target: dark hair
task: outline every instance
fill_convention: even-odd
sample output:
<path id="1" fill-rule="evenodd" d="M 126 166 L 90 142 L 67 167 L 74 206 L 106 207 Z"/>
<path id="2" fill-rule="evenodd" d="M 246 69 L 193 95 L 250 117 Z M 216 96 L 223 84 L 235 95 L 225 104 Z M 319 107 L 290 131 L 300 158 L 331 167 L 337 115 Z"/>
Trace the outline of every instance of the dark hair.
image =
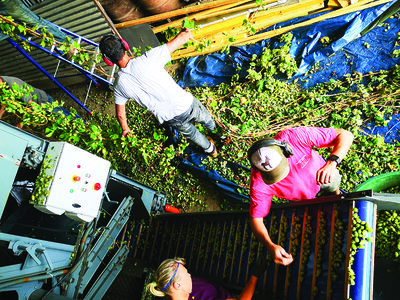
<path id="1" fill-rule="evenodd" d="M 103 55 L 108 59 L 115 64 L 120 60 L 121 60 L 124 55 L 126 50 L 124 45 L 120 38 L 110 34 L 111 35 L 107 35 L 103 36 L 99 44 L 99 47 L 102 54 Z"/>

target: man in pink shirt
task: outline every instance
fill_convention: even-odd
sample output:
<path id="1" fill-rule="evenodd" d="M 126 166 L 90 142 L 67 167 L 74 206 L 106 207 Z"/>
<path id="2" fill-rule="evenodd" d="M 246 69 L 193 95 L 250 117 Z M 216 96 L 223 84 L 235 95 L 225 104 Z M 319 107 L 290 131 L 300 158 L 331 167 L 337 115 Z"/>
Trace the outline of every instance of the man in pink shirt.
<path id="1" fill-rule="evenodd" d="M 342 129 L 307 127 L 299 127 L 281 131 L 272 139 L 261 140 L 253 144 L 248 151 L 248 158 L 251 164 L 250 191 L 251 202 L 250 207 L 250 224 L 255 235 L 268 250 L 276 263 L 284 265 L 288 265 L 293 261 L 293 257 L 280 246 L 273 243 L 264 224 L 263 219 L 269 212 L 273 195 L 289 200 L 314 199 L 318 192 L 323 191 L 339 194 L 340 174 L 336 168 L 347 153 L 353 141 L 353 136 L 351 132 Z M 333 147 L 331 154 L 325 161 L 312 147 L 320 148 L 327 147 Z"/>

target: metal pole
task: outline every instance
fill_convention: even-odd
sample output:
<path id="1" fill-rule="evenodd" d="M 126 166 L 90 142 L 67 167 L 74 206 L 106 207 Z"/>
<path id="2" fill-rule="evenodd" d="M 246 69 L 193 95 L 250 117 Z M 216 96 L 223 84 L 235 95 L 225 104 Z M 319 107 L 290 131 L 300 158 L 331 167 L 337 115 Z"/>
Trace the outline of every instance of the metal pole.
<path id="1" fill-rule="evenodd" d="M 107 84 L 111 84 L 110 82 L 99 76 L 93 73 L 91 73 L 86 70 L 80 66 L 49 50 L 33 42 L 32 41 L 21 36 L 18 37 L 27 42 L 31 45 L 46 53 L 55 57 L 60 60 L 64 61 L 66 63 L 71 65 L 80 71 L 90 79 L 95 82 L 96 86 L 97 85 L 99 84 L 92 78 L 90 77 L 92 76 L 101 81 L 102 81 Z"/>
<path id="2" fill-rule="evenodd" d="M 41 71 L 51 80 L 59 87 L 70 97 L 79 105 L 86 111 L 90 114 L 93 113 L 83 104 L 74 96 L 60 83 L 51 75 L 44 69 L 32 58 L 19 46 L 10 38 L 6 40 L 13 46 L 24 56 L 35 66 Z"/>
<path id="3" fill-rule="evenodd" d="M 355 285 L 350 287 L 350 298 L 357 300 L 372 300 L 373 294 L 374 253 L 375 242 L 371 241 L 372 242 L 366 242 L 364 249 L 359 249 L 355 255 L 354 260 L 353 269 L 355 273 Z M 366 222 L 372 230 L 372 236 L 375 236 L 376 222 L 376 204 L 370 201 L 356 201 L 356 208 L 358 208 L 358 214 L 360 219 Z"/>

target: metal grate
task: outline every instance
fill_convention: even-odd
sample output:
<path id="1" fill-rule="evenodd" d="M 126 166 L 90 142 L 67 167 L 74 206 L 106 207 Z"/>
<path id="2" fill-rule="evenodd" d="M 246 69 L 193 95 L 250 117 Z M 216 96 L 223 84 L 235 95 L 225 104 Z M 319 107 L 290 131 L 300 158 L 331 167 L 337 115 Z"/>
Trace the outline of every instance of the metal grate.
<path id="1" fill-rule="evenodd" d="M 349 288 L 347 267 L 349 263 L 350 243 L 348 232 L 351 232 L 354 201 L 337 201 L 333 202 L 273 209 L 264 221 L 274 242 L 284 246 L 294 257 L 294 262 L 287 267 L 277 265 L 269 259 L 269 267 L 263 276 L 259 278 L 256 291 L 260 295 L 271 297 L 271 299 L 345 299 Z M 186 258 L 188 271 L 194 276 L 203 276 L 221 279 L 229 287 L 243 288 L 251 275 L 252 268 L 259 255 L 267 256 L 267 251 L 252 233 L 248 220 L 248 212 L 183 214 L 177 215 L 162 215 L 152 218 L 149 223 L 138 224 L 133 231 L 131 256 L 136 259 L 143 260 L 155 268 L 166 258 L 181 257 Z"/>

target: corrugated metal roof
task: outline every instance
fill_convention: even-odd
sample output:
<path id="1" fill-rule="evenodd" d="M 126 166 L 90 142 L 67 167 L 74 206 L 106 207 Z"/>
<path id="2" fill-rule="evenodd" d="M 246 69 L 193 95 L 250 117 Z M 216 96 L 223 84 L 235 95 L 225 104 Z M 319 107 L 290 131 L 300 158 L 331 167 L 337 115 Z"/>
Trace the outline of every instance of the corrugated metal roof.
<path id="1" fill-rule="evenodd" d="M 28 7 L 30 7 L 34 5 L 42 2 L 46 0 L 21 0 L 21 2 L 25 4 Z"/>
<path id="2" fill-rule="evenodd" d="M 102 36 L 112 32 L 104 18 L 91 0 L 47 0 L 29 7 L 35 14 L 77 34 L 85 37 L 96 42 L 98 42 Z M 35 82 L 40 82 L 44 80 L 50 82 L 46 76 L 33 65 L 5 40 L 0 43 L 0 74 L 5 75 L 18 77 L 34 85 Z M 58 60 L 38 49 L 33 49 L 29 54 L 49 73 L 53 76 L 57 66 Z M 61 77 L 73 74 L 80 74 L 74 68 L 65 63 L 61 62 L 57 75 Z M 31 2 L 41 2 L 39 1 L 28 1 Z"/>

